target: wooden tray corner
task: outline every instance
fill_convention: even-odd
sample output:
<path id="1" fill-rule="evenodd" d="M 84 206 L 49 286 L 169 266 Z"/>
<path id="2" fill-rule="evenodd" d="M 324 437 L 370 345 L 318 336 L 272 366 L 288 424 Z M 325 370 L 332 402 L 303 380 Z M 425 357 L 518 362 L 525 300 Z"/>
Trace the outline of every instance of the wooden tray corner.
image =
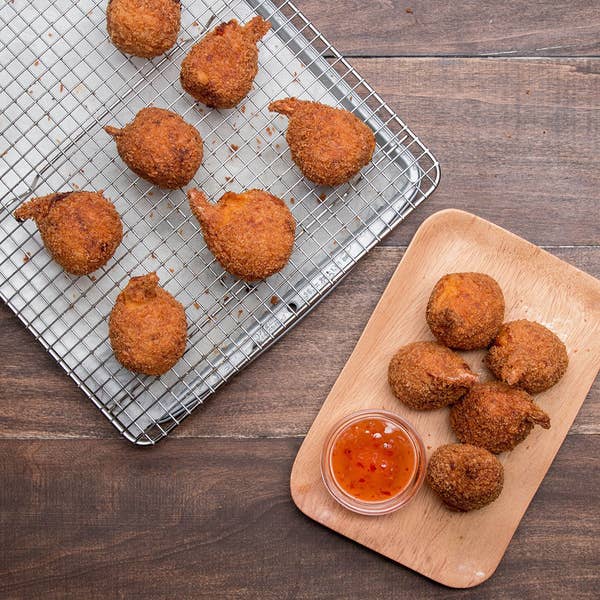
<path id="1" fill-rule="evenodd" d="M 480 584 L 494 573 L 521 519 L 563 441 L 600 368 L 600 281 L 511 233 L 472 214 L 452 209 L 433 214 L 421 225 L 389 283 L 353 351 L 305 438 L 292 468 L 290 487 L 293 500 L 303 513 L 322 524 L 434 580 L 451 587 L 464 588 Z M 422 413 L 408 409 L 394 398 L 387 384 L 387 365 L 396 348 L 411 341 L 433 339 L 424 319 L 425 307 L 432 287 L 445 272 L 480 271 L 492 275 L 502 287 L 506 301 L 506 320 L 525 318 L 538 321 L 551 328 L 567 345 L 570 363 L 563 380 L 535 399 L 551 415 L 552 427 L 547 431 L 537 428 L 514 451 L 499 456 L 505 467 L 505 485 L 499 500 L 480 510 L 462 514 L 446 510 L 425 484 L 411 504 L 390 515 L 378 517 L 360 516 L 344 509 L 331 498 L 321 480 L 319 463 L 324 439 L 333 423 L 348 413 L 365 408 L 385 408 L 408 418 L 422 435 L 429 455 L 437 446 L 455 441 L 448 423 L 448 409 Z M 492 378 L 482 363 L 483 351 L 461 353 L 483 380 Z"/>

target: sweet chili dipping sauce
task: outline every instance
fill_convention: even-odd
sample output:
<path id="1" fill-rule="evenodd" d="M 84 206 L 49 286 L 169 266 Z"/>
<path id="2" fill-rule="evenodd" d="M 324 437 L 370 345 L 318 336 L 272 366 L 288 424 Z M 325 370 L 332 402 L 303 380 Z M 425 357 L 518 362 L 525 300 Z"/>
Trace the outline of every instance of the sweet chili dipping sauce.
<path id="1" fill-rule="evenodd" d="M 359 499 L 369 501 L 381 501 L 396 495 L 408 485 L 416 468 L 415 453 L 413 445 L 404 432 L 390 422 L 380 419 L 368 418 L 351 425 L 340 434 L 333 446 L 332 459 L 332 466 L 335 479 L 346 492 Z"/>
<path id="2" fill-rule="evenodd" d="M 424 473 L 424 451 L 421 439 L 411 425 L 396 415 L 385 411 L 361 411 L 346 418 L 335 427 L 327 440 L 322 459 L 322 474 L 326 486 L 335 498 L 346 507 L 364 514 L 384 514 L 402 506 L 414 495 L 420 486 Z"/>

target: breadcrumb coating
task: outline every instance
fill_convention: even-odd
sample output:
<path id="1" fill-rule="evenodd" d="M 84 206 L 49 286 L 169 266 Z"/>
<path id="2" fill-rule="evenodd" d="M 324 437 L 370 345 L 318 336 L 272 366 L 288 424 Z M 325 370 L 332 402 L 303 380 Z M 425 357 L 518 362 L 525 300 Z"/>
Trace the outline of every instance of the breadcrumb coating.
<path id="1" fill-rule="evenodd" d="M 247 281 L 254 281 L 264 279 L 279 271 L 287 264 L 293 248 L 296 224 L 291 212 L 282 200 L 262 190 L 252 189 L 239 194 L 231 192 L 224 194 L 216 205 L 210 204 L 202 192 L 192 188 L 188 193 L 191 210 L 200 223 L 204 238 L 209 249 L 226 271 Z"/>
<path id="2" fill-rule="evenodd" d="M 369 127 L 349 111 L 310 101 L 303 101 L 292 97 L 271 102 L 269 110 L 290 117 L 286 137 L 293 160 L 307 179 L 321 185 L 335 186 L 347 182 L 371 161 L 375 147 L 375 136 Z"/>
<path id="3" fill-rule="evenodd" d="M 83 275 L 91 273 L 107 263 L 122 240 L 123 232 L 121 219 L 113 204 L 104 197 L 102 190 L 97 192 L 88 191 L 62 192 L 32 199 L 20 206 L 13 214 L 18 221 L 33 219 L 38 227 L 45 246 L 55 260 L 68 272 L 75 275 Z"/>
<path id="4" fill-rule="evenodd" d="M 504 471 L 502 463 L 492 454 L 483 448 L 467 444 L 449 444 L 437 448 L 429 460 L 426 479 L 431 488 L 440 498 L 449 509 L 463 512 L 481 508 L 489 504 L 498 498 L 502 490 L 504 481 Z"/>
<path id="5" fill-rule="evenodd" d="M 491 277 L 482 273 L 467 272 L 447 274 L 436 283 L 430 296 L 426 311 L 426 320 L 432 332 L 439 342 L 451 348 L 465 350 L 487 348 L 498 332 L 504 319 L 505 303 L 502 291 L 496 281 Z"/>
<path id="6" fill-rule="evenodd" d="M 180 28 L 181 11 L 180 0 L 109 0 L 107 8 L 107 30 L 112 43 L 124 53 L 144 58 L 151 58 L 161 55 L 175 45 Z"/>
<path id="7" fill-rule="evenodd" d="M 180 115 L 165 109 L 153 107 L 148 107 L 139 111 L 133 121 L 121 129 L 110 126 L 104 127 L 105 131 L 115 139 L 118 153 L 131 170 L 144 179 L 162 188 L 175 189 L 182 187 L 189 183 L 197 171 L 203 159 L 203 144 L 201 136 L 193 126 L 184 121 Z"/>
<path id="8" fill-rule="evenodd" d="M 183 89 L 197 100 L 210 107 L 225 109 L 234 107 L 248 95 L 258 70 L 258 55 L 257 42 L 270 30 L 270 23 L 257 15 L 242 27 L 235 19 L 219 25 L 193 46 L 182 62 L 180 80 Z"/>
<path id="9" fill-rule="evenodd" d="M 419 410 L 437 409 L 452 404 L 461 398 L 479 379 L 460 356 L 451 350 L 435 342 L 422 341 L 411 343 L 400 348 L 390 361 L 388 371 L 388 380 L 394 394 L 398 399 L 411 408 Z"/>
<path id="10" fill-rule="evenodd" d="M 565 373 L 569 362 L 566 348 L 563 342 L 551 331 L 539 323 L 526 320 L 519 320 L 507 323 L 502 326 L 486 357 L 486 364 L 495 376 L 509 385 L 521 388 L 531 394 L 539 393 L 548 389 L 557 383 Z"/>
<path id="11" fill-rule="evenodd" d="M 129 370 L 142 374 L 158 376 L 172 368 L 182 356 L 185 350 L 187 335 L 187 325 L 184 307 L 173 296 L 158 285 L 158 277 L 155 272 L 145 275 L 131 278 L 124 290 L 118 296 L 109 319 L 109 336 L 112 348 L 118 361 Z"/>
<path id="12" fill-rule="evenodd" d="M 475 385 L 466 396 L 451 408 L 450 419 L 451 428 L 460 441 L 482 447 L 495 454 L 510 450 L 525 439 L 536 424 L 545 429 L 550 429 L 550 417 L 534 403 L 532 397 L 524 391 L 513 388 L 502 382 L 495 381 Z"/>

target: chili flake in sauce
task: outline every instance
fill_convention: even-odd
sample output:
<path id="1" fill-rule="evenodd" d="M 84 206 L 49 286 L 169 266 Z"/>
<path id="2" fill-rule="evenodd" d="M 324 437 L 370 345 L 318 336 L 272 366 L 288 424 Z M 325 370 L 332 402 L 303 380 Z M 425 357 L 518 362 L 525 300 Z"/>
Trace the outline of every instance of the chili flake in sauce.
<path id="1" fill-rule="evenodd" d="M 340 433 L 333 447 L 331 458 L 331 465 L 334 477 L 341 488 L 354 497 L 364 501 L 383 501 L 395 496 L 404 490 L 409 484 L 417 467 L 414 447 L 407 435 L 392 422 L 376 418 L 367 418 L 351 425 Z"/>

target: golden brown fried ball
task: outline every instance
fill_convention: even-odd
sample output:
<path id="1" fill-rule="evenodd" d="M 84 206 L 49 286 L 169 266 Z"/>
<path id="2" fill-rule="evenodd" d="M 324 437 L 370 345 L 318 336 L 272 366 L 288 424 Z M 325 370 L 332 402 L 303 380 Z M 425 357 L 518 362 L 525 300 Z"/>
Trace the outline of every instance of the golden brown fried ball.
<path id="1" fill-rule="evenodd" d="M 179 0 L 109 0 L 107 11 L 107 29 L 111 40 L 115 46 L 124 53 L 146 58 L 152 58 L 167 52 L 176 42 L 180 27 L 181 6 Z"/>
<path id="2" fill-rule="evenodd" d="M 503 324 L 486 357 L 486 364 L 497 378 L 512 386 L 520 387 L 531 394 L 539 393 L 551 387 L 561 379 L 568 367 L 568 357 L 565 345 L 554 333 L 539 323 L 525 320 L 519 320 Z"/>
<path id="3" fill-rule="evenodd" d="M 279 271 L 288 263 L 293 247 L 296 223 L 289 209 L 282 200 L 262 190 L 252 189 L 239 194 L 231 192 L 225 193 L 216 205 L 211 205 L 201 191 L 192 188 L 188 193 L 191 210 L 200 223 L 207 246 L 224 269 L 236 276 L 247 281 L 254 281 L 264 279 Z"/>
<path id="4" fill-rule="evenodd" d="M 256 44 L 270 29 L 270 23 L 258 15 L 242 27 L 235 18 L 227 23 L 222 23 L 193 46 L 182 62 L 180 77 L 182 88 L 197 100 L 212 108 L 233 108 L 249 93 L 258 70 L 258 52 Z"/>
<path id="5" fill-rule="evenodd" d="M 468 511 L 482 508 L 497 499 L 502 491 L 504 479 L 504 468 L 498 458 L 483 448 L 467 444 L 449 444 L 440 447 L 433 453 L 428 464 L 427 475 L 428 484 L 449 509 L 457 511 Z"/>
<path id="6" fill-rule="evenodd" d="M 139 111 L 134 120 L 121 129 L 106 125 L 105 131 L 115 139 L 118 153 L 131 170 L 144 179 L 162 188 L 173 189 L 179 188 L 189 183 L 200 166 L 203 156 L 203 144 L 201 136 L 195 128 L 183 120 L 181 116 L 168 110 L 154 107 L 148 107 Z"/>
<path id="7" fill-rule="evenodd" d="M 451 348 L 466 350 L 473 350 L 487 347 L 498 333 L 504 318 L 505 303 L 502 291 L 496 281 L 486 274 L 469 272 L 470 273 L 454 273 L 445 275 L 435 284 L 428 303 L 426 313 L 426 320 L 432 332 L 439 342 Z"/>
<path id="8" fill-rule="evenodd" d="M 400 348 L 390 361 L 388 371 L 388 380 L 394 394 L 398 399 L 411 408 L 419 410 L 426 410 L 439 408 L 452 404 L 462 397 L 476 383 L 478 378 L 459 355 L 438 343 L 424 341 L 411 343 Z"/>
<path id="9" fill-rule="evenodd" d="M 125 288 L 118 296 L 109 319 L 109 337 L 116 358 L 123 366 L 132 371 L 148 375 L 161 375 L 173 367 L 185 352 L 187 324 L 183 306 L 173 296 L 158 285 L 158 277 L 155 272 L 142 276 L 132 277 Z"/>
<path id="10" fill-rule="evenodd" d="M 20 206 L 14 213 L 15 218 L 20 221 L 34 219 L 42 237 L 45 246 L 52 256 L 66 271 L 75 275 L 88 274 L 103 266 L 111 258 L 122 239 L 123 233 L 121 219 L 113 204 L 103 196 L 103 192 L 78 191 L 56 193 L 32 199 Z"/>
<path id="11" fill-rule="evenodd" d="M 532 397 L 523 390 L 512 388 L 504 383 L 495 381 L 475 385 L 466 396 L 452 407 L 450 417 L 450 424 L 458 439 L 462 442 L 480 446 L 496 454 L 510 450 L 526 438 L 536 424 L 545 429 L 550 429 L 550 417 L 534 403 Z"/>
<path id="12" fill-rule="evenodd" d="M 272 102 L 269 106 L 270 111 L 280 113 L 289 117 L 289 122 L 286 137 L 293 160 L 307 179 L 321 185 L 335 186 L 347 182 L 371 161 L 375 147 L 375 138 L 371 129 L 364 123 L 349 111 L 310 101 L 302 101 L 295 98 L 288 98 Z"/>

